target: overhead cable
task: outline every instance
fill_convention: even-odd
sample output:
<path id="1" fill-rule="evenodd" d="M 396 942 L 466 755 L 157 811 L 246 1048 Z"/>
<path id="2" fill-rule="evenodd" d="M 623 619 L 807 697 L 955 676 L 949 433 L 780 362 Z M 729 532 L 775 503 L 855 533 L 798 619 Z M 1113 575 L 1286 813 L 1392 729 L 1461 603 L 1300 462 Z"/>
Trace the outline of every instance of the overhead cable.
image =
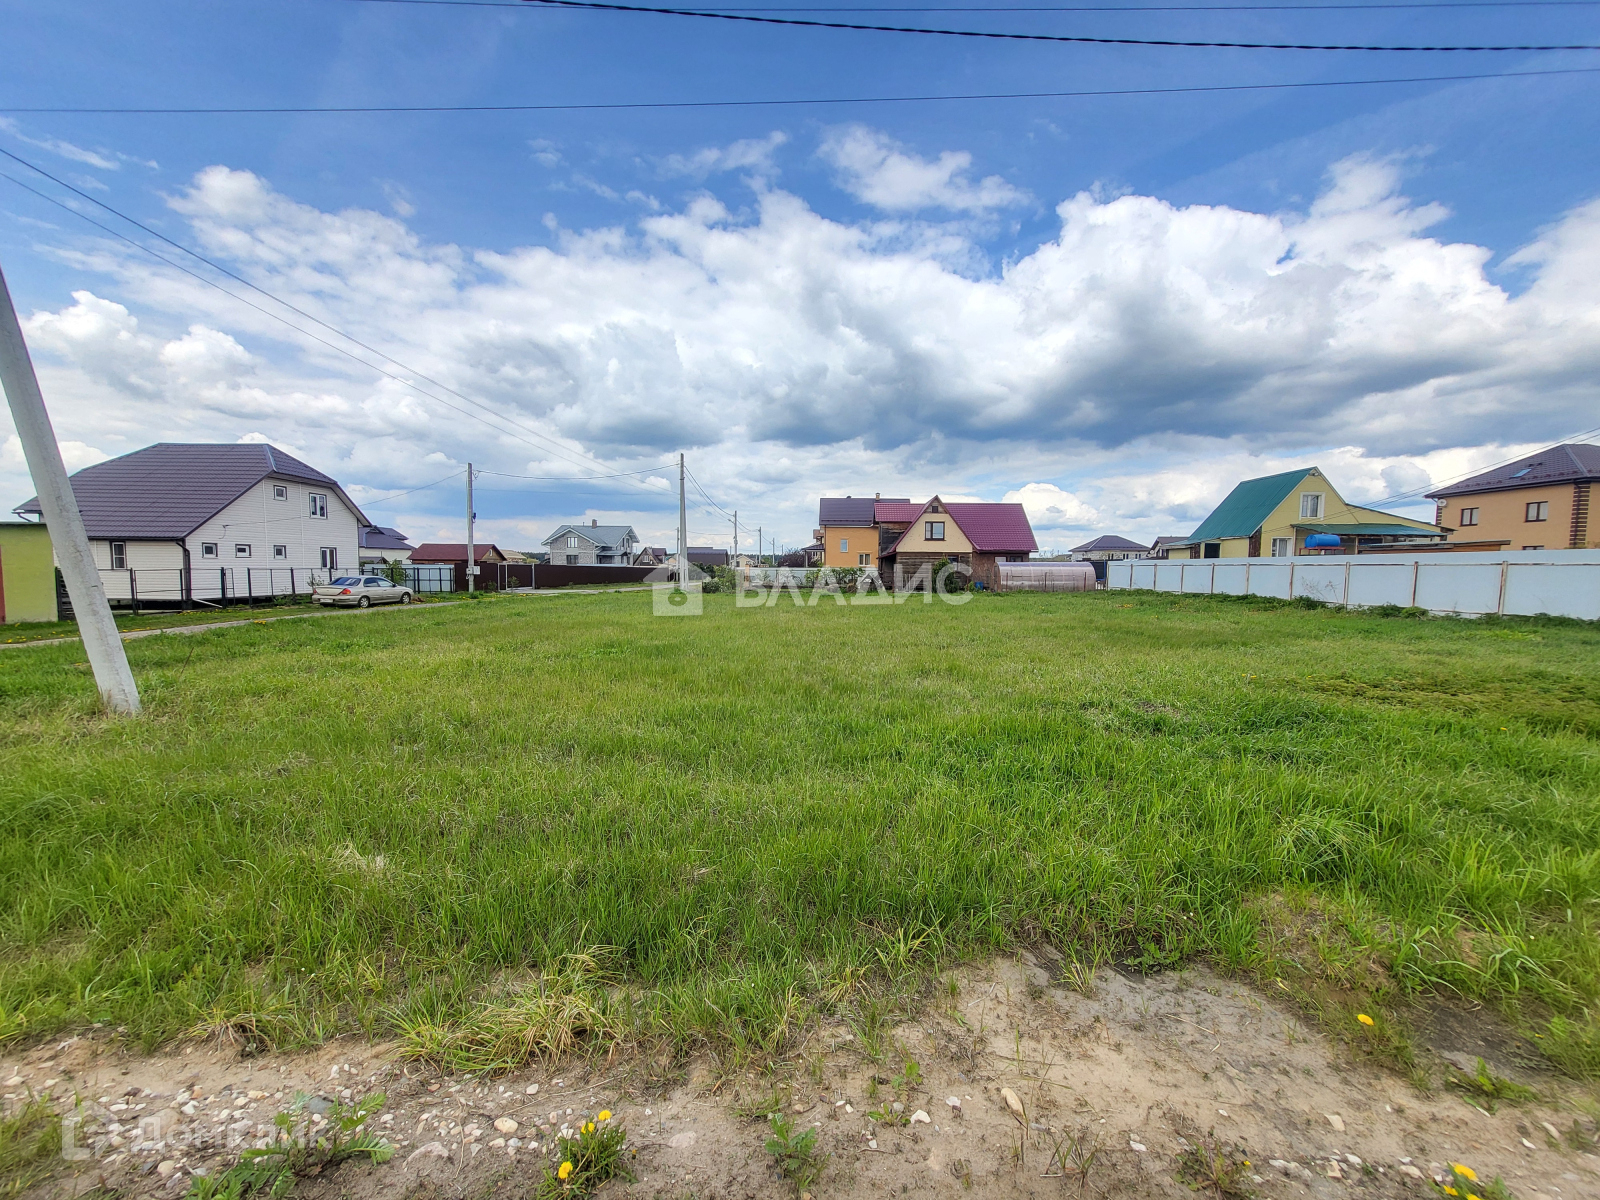
<path id="1" fill-rule="evenodd" d="M 494 113 L 784 107 L 1085 98 L 1216 93 L 1241 93 L 1301 89 L 1440 83 L 1599 74 L 1600 68 L 1554 68 L 1545 70 L 1238 84 L 1025 92 L 972 93 L 780 99 L 464 105 L 416 105 L 112 107 L 14 106 L 0 105 L 0 113 L 27 115 L 314 115 Z"/>
<path id="2" fill-rule="evenodd" d="M 795 27 L 940 36 L 945 37 L 1097 45 L 1268 50 L 1391 52 L 1532 52 L 1600 49 L 1600 44 L 1410 45 L 1284 43 L 1133 38 L 967 30 L 931 27 L 867 24 L 769 16 L 704 9 L 685 9 L 614 3 L 601 0 L 524 0 L 542 7 L 672 16 Z"/>

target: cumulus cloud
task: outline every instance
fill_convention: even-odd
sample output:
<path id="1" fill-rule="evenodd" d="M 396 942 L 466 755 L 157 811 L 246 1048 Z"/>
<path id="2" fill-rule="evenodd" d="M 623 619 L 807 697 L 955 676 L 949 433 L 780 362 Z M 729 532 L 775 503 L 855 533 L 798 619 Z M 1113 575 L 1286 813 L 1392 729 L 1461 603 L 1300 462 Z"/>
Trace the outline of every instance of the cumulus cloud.
<path id="1" fill-rule="evenodd" d="M 890 213 L 907 213 L 933 208 L 974 214 L 1029 202 L 1029 196 L 996 175 L 974 182 L 969 177 L 973 156 L 965 151 L 945 151 L 935 160 L 923 159 L 884 134 L 861 125 L 852 125 L 830 130 L 818 150 L 821 157 L 836 169 L 840 186 L 857 199 Z"/>
<path id="2" fill-rule="evenodd" d="M 1527 286 L 1512 296 L 1487 275 L 1490 249 L 1431 237 L 1444 210 L 1402 194 L 1396 164 L 1357 157 L 1333 166 L 1324 191 L 1304 211 L 1267 214 L 1135 196 L 1076 195 L 1058 205 L 1055 235 L 1012 262 L 992 267 L 970 232 L 914 243 L 877 225 L 829 221 L 791 192 L 769 187 L 737 215 L 711 194 L 613 227 L 554 231 L 553 244 L 490 252 L 425 241 L 398 218 L 364 209 L 325 212 L 282 195 L 256 174 L 210 167 L 168 201 L 200 244 L 264 287 L 401 360 L 383 378 L 186 278 L 100 249 L 79 261 L 106 281 L 27 321 L 63 435 L 114 453 L 166 436 L 230 441 L 250 431 L 302 446 L 347 482 L 391 489 L 427 482 L 469 459 L 513 474 L 562 475 L 589 451 L 625 469 L 651 467 L 681 448 L 694 449 L 720 502 L 805 537 L 818 493 L 973 494 L 1020 499 L 1046 531 L 1185 534 L 1239 478 L 1316 462 L 1351 499 L 1372 503 L 1510 456 L 1505 446 L 1585 427 L 1600 398 L 1600 201 L 1573 208 L 1510 258 Z M 650 510 L 658 491 L 628 481 L 598 500 L 549 499 L 555 512 Z M 708 509 L 696 534 L 710 540 L 724 519 Z M 962 246 L 981 270 L 949 265 Z"/>

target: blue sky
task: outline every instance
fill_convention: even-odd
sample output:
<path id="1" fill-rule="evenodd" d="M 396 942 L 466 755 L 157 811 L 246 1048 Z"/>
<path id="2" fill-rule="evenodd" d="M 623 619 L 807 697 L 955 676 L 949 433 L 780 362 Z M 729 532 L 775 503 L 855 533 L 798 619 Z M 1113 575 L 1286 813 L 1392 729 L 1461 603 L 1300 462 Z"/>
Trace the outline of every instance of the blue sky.
<path id="1" fill-rule="evenodd" d="M 1421 54 L 1245 51 L 1017 43 L 762 26 L 647 15 L 358 0 L 45 4 L 0 0 L 10 48 L 0 95 L 0 145 L 449 387 L 481 423 L 338 356 L 0 179 L 0 250 L 68 456 L 83 463 L 158 440 L 271 439 L 340 477 L 378 518 L 420 538 L 461 536 L 456 482 L 377 503 L 475 462 L 494 470 L 477 507 L 492 537 L 525 548 L 566 519 L 628 520 L 650 541 L 671 541 L 667 476 L 590 477 L 659 466 L 683 449 L 711 498 L 791 545 L 809 540 L 817 495 L 849 492 L 1023 499 L 1051 549 L 1104 533 L 1186 533 L 1238 477 L 1317 462 L 1353 497 L 1369 502 L 1442 480 L 1594 424 L 1600 248 L 1600 74 L 1517 75 L 1600 67 L 1600 53 Z M 1095 36 L 1386 44 L 1600 42 L 1600 4 L 1181 12 L 855 14 L 842 19 Z M 1051 99 L 506 113 L 199 115 L 22 113 L 21 108 L 594 104 L 1200 87 L 1491 73 L 1499 78 L 1441 83 Z M 0 501 L 7 509 L 31 492 L 12 437 L 0 455 Z M 692 541 L 728 543 L 724 515 L 702 502 L 691 515 Z M 83 209 L 84 203 L 8 160 L 3 170 Z"/>

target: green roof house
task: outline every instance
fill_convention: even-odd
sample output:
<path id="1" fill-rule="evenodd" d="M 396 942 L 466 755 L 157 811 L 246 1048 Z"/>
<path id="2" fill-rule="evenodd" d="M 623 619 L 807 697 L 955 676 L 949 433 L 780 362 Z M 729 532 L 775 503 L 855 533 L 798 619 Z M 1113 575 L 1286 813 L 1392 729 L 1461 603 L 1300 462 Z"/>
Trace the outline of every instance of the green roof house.
<path id="1" fill-rule="evenodd" d="M 1240 482 L 1185 541 L 1168 547 L 1169 558 L 1283 557 L 1307 552 L 1306 538 L 1313 538 L 1312 548 L 1347 554 L 1400 542 L 1442 542 L 1448 531 L 1425 522 L 1347 503 L 1317 467 L 1310 467 Z"/>

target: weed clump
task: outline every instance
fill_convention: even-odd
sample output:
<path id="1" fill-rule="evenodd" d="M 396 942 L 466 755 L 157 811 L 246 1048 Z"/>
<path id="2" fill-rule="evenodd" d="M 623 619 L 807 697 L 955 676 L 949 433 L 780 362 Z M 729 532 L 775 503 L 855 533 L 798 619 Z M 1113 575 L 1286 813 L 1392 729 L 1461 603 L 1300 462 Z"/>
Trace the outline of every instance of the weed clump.
<path id="1" fill-rule="evenodd" d="M 249 1197 L 281 1198 L 291 1193 L 300 1177 L 318 1174 L 346 1160 L 362 1157 L 377 1165 L 393 1157 L 394 1146 L 364 1128 L 369 1117 L 383 1107 L 385 1094 L 372 1094 L 354 1106 L 336 1103 L 331 1107 L 321 1128 L 317 1128 L 307 1094 L 297 1094 L 290 1108 L 273 1119 L 279 1131 L 277 1144 L 269 1148 L 245 1150 L 238 1164 L 218 1176 L 193 1178 L 187 1200 L 245 1200 Z"/>
<path id="2" fill-rule="evenodd" d="M 775 1112 L 768 1117 L 772 1135 L 765 1143 L 765 1150 L 774 1157 L 780 1172 L 802 1192 L 808 1189 L 820 1176 L 826 1165 L 826 1156 L 816 1149 L 817 1130 L 809 1127 L 797 1133 L 790 1119 L 780 1112 Z"/>
<path id="3" fill-rule="evenodd" d="M 1470 1074 L 1459 1071 L 1452 1071 L 1448 1080 L 1449 1086 L 1463 1092 L 1474 1102 L 1493 1113 L 1501 1101 L 1516 1103 L 1537 1099 L 1537 1095 L 1533 1089 L 1494 1074 L 1481 1057 L 1476 1060 L 1476 1070 Z"/>
<path id="4" fill-rule="evenodd" d="M 610 1110 L 601 1110 L 594 1119 L 584 1121 L 575 1136 L 559 1138 L 555 1166 L 547 1167 L 533 1193 L 534 1200 L 555 1200 L 588 1196 L 607 1182 L 618 1177 L 632 1183 L 635 1177 L 627 1164 L 626 1129 L 620 1122 L 614 1122 Z"/>

